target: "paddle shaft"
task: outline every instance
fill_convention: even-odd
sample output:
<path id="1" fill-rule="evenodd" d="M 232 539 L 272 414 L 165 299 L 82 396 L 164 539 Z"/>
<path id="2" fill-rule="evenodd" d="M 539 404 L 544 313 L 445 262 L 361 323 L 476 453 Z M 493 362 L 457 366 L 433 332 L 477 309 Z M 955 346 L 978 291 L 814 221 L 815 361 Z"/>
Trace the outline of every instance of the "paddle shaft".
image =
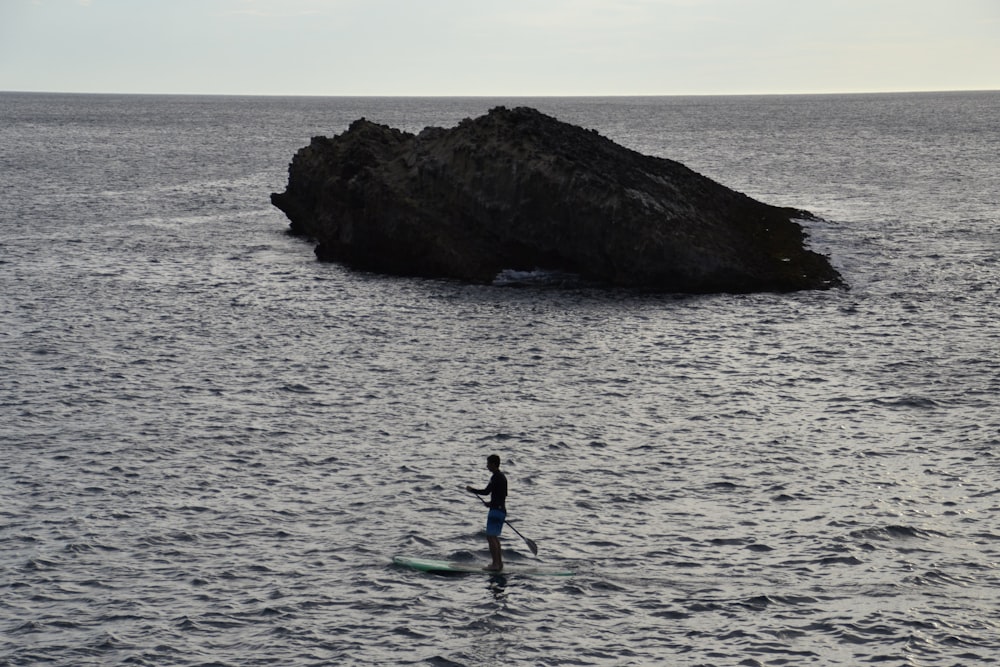
<path id="1" fill-rule="evenodd" d="M 519 532 L 510 522 L 505 519 L 504 523 L 510 527 L 516 534 L 522 538 L 533 554 L 537 556 L 538 550 L 537 544 Z M 472 494 L 486 506 L 490 505 L 477 494 Z"/>

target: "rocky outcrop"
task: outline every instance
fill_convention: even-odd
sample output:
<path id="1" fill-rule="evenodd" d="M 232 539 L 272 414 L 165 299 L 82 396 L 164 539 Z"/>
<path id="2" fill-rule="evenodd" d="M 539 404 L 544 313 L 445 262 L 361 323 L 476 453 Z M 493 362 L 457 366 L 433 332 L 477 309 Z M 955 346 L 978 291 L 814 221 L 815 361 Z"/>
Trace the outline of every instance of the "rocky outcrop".
<path id="1" fill-rule="evenodd" d="M 769 206 L 719 184 L 674 161 L 642 155 L 589 131 L 526 108 L 499 108 L 451 129 L 429 128 L 415 135 L 360 119 L 335 138 L 316 137 L 292 158 L 286 192 L 272 194 L 271 201 L 289 217 L 292 232 L 315 240 L 317 257 L 376 272 L 490 282 L 503 270 L 547 270 L 573 274 L 602 284 L 678 292 L 739 292 L 820 289 L 842 284 L 840 276 L 825 257 L 805 248 L 803 228 L 794 220 L 812 217 L 804 211 Z"/>

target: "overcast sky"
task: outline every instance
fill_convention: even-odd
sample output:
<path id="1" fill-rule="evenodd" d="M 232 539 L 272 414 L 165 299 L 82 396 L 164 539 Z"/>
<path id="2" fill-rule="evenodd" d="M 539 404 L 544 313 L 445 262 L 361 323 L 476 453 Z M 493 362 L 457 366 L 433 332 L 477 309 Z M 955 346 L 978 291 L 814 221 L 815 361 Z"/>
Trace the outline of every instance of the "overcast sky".
<path id="1" fill-rule="evenodd" d="M 21 91 L 306 95 L 543 95 L 651 95 L 849 92 L 1000 89 L 1000 0 L 0 0 L 0 90 Z"/>

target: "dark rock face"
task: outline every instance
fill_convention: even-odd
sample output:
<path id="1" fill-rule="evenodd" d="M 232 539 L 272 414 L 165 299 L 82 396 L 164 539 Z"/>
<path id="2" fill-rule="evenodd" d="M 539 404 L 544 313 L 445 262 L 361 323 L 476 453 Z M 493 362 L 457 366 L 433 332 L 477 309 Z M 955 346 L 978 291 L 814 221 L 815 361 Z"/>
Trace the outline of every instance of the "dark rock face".
<path id="1" fill-rule="evenodd" d="M 288 216 L 292 232 L 317 241 L 317 257 L 376 272 L 490 282 L 503 270 L 548 270 L 576 274 L 602 284 L 689 293 L 776 291 L 830 288 L 843 282 L 825 257 L 805 249 L 803 229 L 793 219 L 812 217 L 804 211 L 770 206 L 729 189 L 673 161 L 639 154 L 591 132 L 526 108 L 499 108 L 451 129 L 427 128 L 417 136 L 360 119 L 335 138 L 316 137 L 292 158 L 286 192 L 271 194 L 272 203 Z"/>

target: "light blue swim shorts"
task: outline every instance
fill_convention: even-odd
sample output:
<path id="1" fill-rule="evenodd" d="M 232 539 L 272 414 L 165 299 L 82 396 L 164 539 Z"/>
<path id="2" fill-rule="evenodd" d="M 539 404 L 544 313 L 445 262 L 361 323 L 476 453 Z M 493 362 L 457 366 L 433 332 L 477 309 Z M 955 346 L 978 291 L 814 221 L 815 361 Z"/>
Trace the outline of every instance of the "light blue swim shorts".
<path id="1" fill-rule="evenodd" d="M 488 513 L 486 528 L 486 534 L 489 536 L 499 536 L 501 532 L 506 516 L 505 512 L 501 510 L 491 508 Z"/>

